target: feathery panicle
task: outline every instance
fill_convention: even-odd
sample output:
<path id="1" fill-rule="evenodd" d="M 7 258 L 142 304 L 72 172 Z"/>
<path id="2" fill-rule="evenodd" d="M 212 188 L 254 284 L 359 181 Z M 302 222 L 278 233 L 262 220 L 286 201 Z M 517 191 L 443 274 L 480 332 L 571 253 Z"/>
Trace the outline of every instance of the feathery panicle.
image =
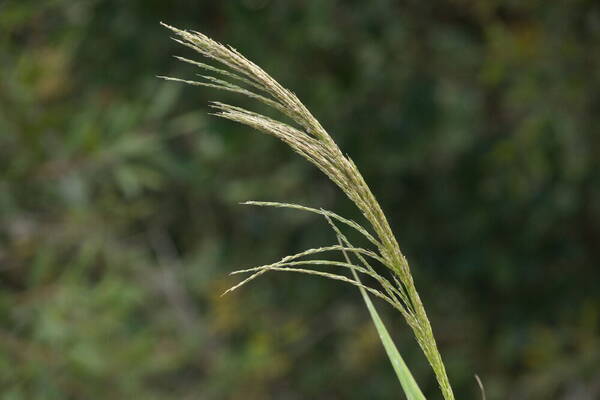
<path id="1" fill-rule="evenodd" d="M 231 292 L 269 271 L 297 272 L 319 276 L 348 283 L 363 289 L 390 304 L 402 314 L 413 331 L 417 341 L 433 369 L 445 400 L 452 400 L 454 396 L 424 308 L 415 287 L 408 263 L 401 251 L 388 222 L 378 202 L 352 160 L 343 154 L 334 141 L 317 120 L 291 91 L 287 90 L 261 68 L 247 59 L 232 47 L 223 45 L 198 32 L 181 30 L 162 24 L 174 33 L 177 42 L 218 63 L 218 67 L 181 57 L 177 59 L 221 76 L 199 75 L 204 81 L 193 81 L 167 77 L 161 78 L 193 85 L 203 86 L 240 94 L 260 102 L 272 108 L 291 120 L 296 126 L 232 105 L 217 102 L 211 103 L 217 116 L 246 125 L 280 140 L 315 166 L 334 182 L 358 208 L 370 226 L 371 232 L 359 224 L 331 212 L 293 204 L 264 202 L 246 202 L 251 205 L 292 208 L 319 214 L 325 217 L 340 241 L 339 245 L 312 249 L 284 258 L 276 263 L 238 271 L 233 273 L 251 273 L 249 277 L 227 291 Z M 375 251 L 368 250 L 352 246 L 339 228 L 334 224 L 334 220 L 357 231 L 375 247 Z M 326 260 L 301 260 L 305 257 L 326 252 L 338 252 L 344 255 L 345 262 Z M 315 267 L 338 267 L 350 269 L 355 279 L 334 273 L 321 271 Z M 367 262 L 367 257 L 388 269 L 393 278 L 393 283 L 379 273 Z M 358 272 L 381 286 L 381 290 L 363 284 L 358 278 Z M 362 266 L 351 263 L 349 255 L 355 257 Z"/>

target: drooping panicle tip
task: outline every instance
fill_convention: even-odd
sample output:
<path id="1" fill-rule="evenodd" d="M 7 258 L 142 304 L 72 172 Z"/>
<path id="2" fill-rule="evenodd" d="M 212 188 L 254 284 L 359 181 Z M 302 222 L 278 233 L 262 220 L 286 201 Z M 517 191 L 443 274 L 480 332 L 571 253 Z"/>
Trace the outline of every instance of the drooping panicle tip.
<path id="1" fill-rule="evenodd" d="M 166 28 L 179 35 L 182 35 L 186 31 L 178 29 L 161 21 L 160 20 L 160 25 L 161 25 Z"/>
<path id="2" fill-rule="evenodd" d="M 210 108 L 221 110 L 222 108 L 222 103 L 221 103 L 214 101 L 209 101 L 208 103 Z"/>
<path id="3" fill-rule="evenodd" d="M 237 285 L 232 287 L 223 292 L 220 297 L 222 297 L 228 294 L 233 292 L 242 285 L 239 284 Z"/>
<path id="4" fill-rule="evenodd" d="M 161 21 L 158 23 L 164 27 L 172 31 L 176 32 L 177 30 L 177 28 L 174 28 L 174 27 L 167 24 Z"/>

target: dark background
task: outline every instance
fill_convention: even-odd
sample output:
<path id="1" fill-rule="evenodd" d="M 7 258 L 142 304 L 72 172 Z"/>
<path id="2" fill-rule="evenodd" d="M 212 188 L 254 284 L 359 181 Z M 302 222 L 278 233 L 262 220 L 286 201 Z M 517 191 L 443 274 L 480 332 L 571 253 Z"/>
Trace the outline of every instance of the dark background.
<path id="1" fill-rule="evenodd" d="M 155 74 L 193 78 L 198 71 L 171 58 L 174 54 L 197 58 L 192 52 L 174 43 L 159 22 L 199 30 L 238 49 L 295 92 L 357 164 L 380 201 L 409 260 L 459 399 L 480 399 L 473 373 L 481 375 L 490 399 L 600 399 L 600 117 L 600 2 L 581 0 L 558 1 L 320 1 L 0 0 L 0 388 L 3 399 L 402 399 L 401 391 L 356 289 L 338 283 L 299 275 L 269 274 L 233 295 L 220 297 L 222 291 L 237 281 L 227 273 L 237 268 L 263 264 L 304 248 L 336 243 L 323 220 L 303 213 L 238 206 L 244 200 L 290 201 L 331 209 L 345 216 L 359 218 L 349 201 L 312 167 L 275 140 L 207 115 L 207 100 L 223 100 L 249 107 L 253 104 L 234 96 L 156 79 Z M 400 315 L 377 302 L 403 355 L 429 398 L 440 398 L 433 376 Z"/>

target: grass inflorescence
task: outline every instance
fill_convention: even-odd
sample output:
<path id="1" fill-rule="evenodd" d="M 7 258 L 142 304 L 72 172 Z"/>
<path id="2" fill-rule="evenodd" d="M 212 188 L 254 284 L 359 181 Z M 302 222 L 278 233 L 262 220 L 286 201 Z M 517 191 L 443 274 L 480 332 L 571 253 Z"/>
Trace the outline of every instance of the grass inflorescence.
<path id="1" fill-rule="evenodd" d="M 408 262 L 401 251 L 382 209 L 353 161 L 344 155 L 331 137 L 295 94 L 285 88 L 261 68 L 247 59 L 232 47 L 223 45 L 198 32 L 182 30 L 163 24 L 175 34 L 175 41 L 218 63 L 219 67 L 177 56 L 181 61 L 194 65 L 214 75 L 199 75 L 203 79 L 198 81 L 160 76 L 164 79 L 237 93 L 258 101 L 281 113 L 290 123 L 280 121 L 240 107 L 219 102 L 210 103 L 216 116 L 243 124 L 279 139 L 319 169 L 347 195 L 368 222 L 368 228 L 327 210 L 312 208 L 294 204 L 267 202 L 246 202 L 251 205 L 291 208 L 319 214 L 325 218 L 336 234 L 338 244 L 308 250 L 285 257 L 275 263 L 236 271 L 233 274 L 251 274 L 226 292 L 233 291 L 269 271 L 283 271 L 310 274 L 344 282 L 359 287 L 402 384 L 405 392 L 410 399 L 423 397 L 411 376 L 405 381 L 400 372 L 405 366 L 396 363 L 400 356 L 394 354 L 389 336 L 368 299 L 367 292 L 383 300 L 400 312 L 412 330 L 417 341 L 433 370 L 444 398 L 450 400 L 454 397 L 441 356 L 438 350 L 429 320 L 415 286 Z M 353 246 L 339 227 L 343 225 L 356 231 L 366 239 L 373 248 L 371 250 Z M 329 252 L 337 252 L 344 256 L 344 262 L 326 259 L 305 259 L 309 256 L 319 256 Z M 391 280 L 375 270 L 371 263 L 381 264 L 389 270 L 392 276 Z M 367 277 L 374 285 L 363 284 L 359 275 Z M 350 277 L 332 271 L 351 270 Z"/>

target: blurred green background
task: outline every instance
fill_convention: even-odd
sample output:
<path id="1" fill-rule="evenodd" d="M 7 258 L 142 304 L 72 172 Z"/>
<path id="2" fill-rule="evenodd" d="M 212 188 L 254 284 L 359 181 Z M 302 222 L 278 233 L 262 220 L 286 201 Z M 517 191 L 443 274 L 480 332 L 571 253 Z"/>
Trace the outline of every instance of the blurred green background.
<path id="1" fill-rule="evenodd" d="M 197 56 L 173 42 L 159 21 L 203 32 L 242 51 L 297 94 L 359 166 L 383 206 L 408 257 L 459 399 L 480 398 L 473 374 L 480 374 L 490 399 L 599 399 L 600 391 L 600 2 L 589 0 L 546 1 L 402 0 L 339 1 L 303 0 L 186 1 L 130 0 L 0 0 L 0 390 L 2 399 L 401 399 L 401 392 L 356 289 L 305 275 L 269 274 L 233 295 L 220 298 L 221 291 L 238 281 L 227 274 L 237 268 L 263 264 L 304 248 L 336 243 L 322 219 L 300 213 L 238 206 L 244 200 L 292 201 L 333 210 L 358 219 L 352 205 L 320 173 L 275 140 L 207 115 L 207 100 L 221 100 L 252 107 L 248 101 L 229 95 L 159 80 L 155 74 L 193 79 L 198 70 L 176 61 L 171 55 Z M 432 373 L 399 315 L 378 302 L 402 353 L 429 397 L 440 399 Z"/>

